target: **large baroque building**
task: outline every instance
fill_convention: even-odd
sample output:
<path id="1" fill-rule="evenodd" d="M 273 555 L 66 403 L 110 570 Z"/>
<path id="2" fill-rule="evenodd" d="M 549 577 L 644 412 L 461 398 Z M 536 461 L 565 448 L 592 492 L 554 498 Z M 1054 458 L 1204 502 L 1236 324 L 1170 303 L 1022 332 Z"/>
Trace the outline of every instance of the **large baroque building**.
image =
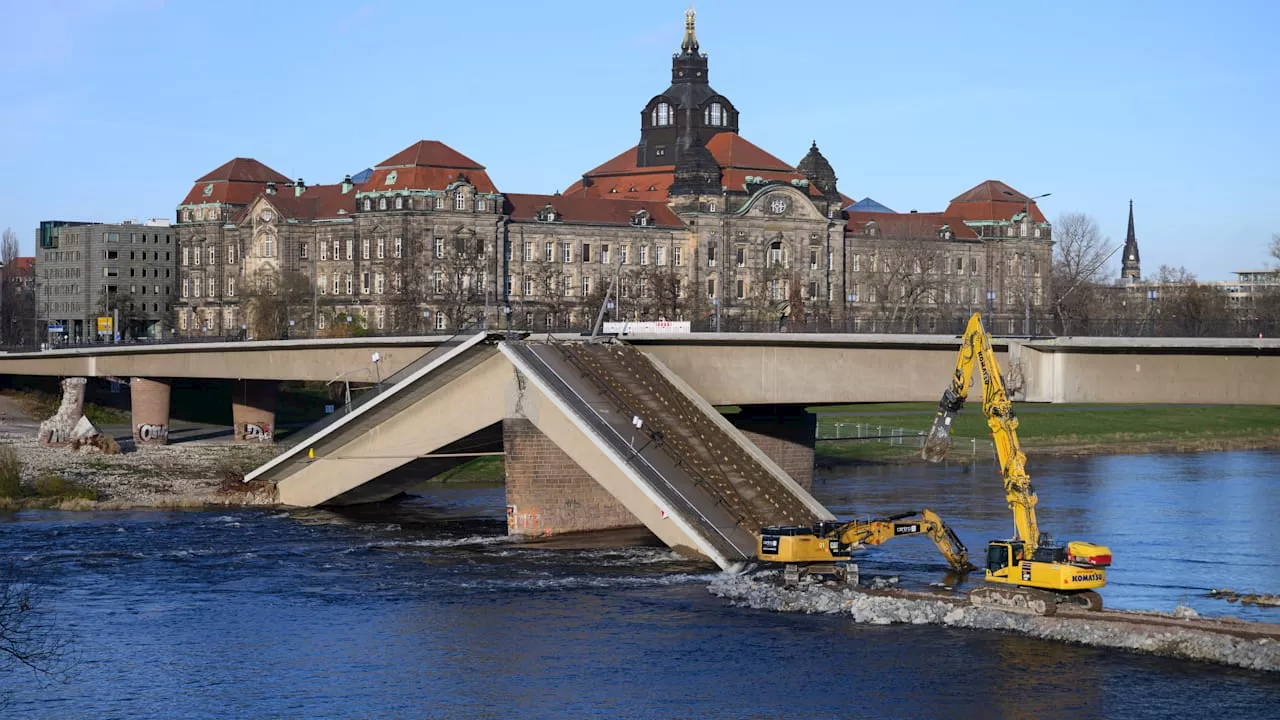
<path id="1" fill-rule="evenodd" d="M 1049 287 L 1050 227 L 1033 201 L 999 181 L 986 181 L 956 197 L 942 213 L 895 213 L 869 199 L 856 204 L 838 190 L 836 172 L 814 144 L 794 167 L 739 135 L 739 109 L 710 86 L 708 57 L 700 51 L 691 10 L 679 51 L 673 56 L 670 86 L 643 105 L 638 142 L 552 196 L 502 192 L 478 162 L 437 141 L 418 141 L 366 171 L 329 185 L 306 185 L 249 158 L 233 159 L 199 179 L 177 208 L 180 283 L 175 330 L 182 334 L 246 334 L 256 337 L 313 333 L 455 331 L 477 326 L 537 329 L 587 328 L 611 291 L 614 318 L 692 320 L 700 328 L 800 327 L 895 331 L 944 329 L 972 310 L 983 308 L 1004 322 L 999 332 L 1020 332 L 1024 307 L 1040 308 Z"/>

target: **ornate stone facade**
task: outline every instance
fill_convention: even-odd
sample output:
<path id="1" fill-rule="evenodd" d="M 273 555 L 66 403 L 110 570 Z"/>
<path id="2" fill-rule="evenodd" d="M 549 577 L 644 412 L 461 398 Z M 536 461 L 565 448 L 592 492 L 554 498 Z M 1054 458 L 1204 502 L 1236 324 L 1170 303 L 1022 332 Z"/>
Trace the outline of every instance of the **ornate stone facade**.
<path id="1" fill-rule="evenodd" d="M 588 329 L 614 284 L 613 318 L 687 319 L 704 329 L 798 328 L 897 331 L 946 330 L 954 318 L 978 308 L 1020 323 L 1018 329 L 994 323 L 995 332 L 1018 331 L 1027 298 L 1039 309 L 1047 292 L 1051 229 L 1032 200 L 1000 182 L 990 180 L 956 197 L 944 213 L 865 212 L 837 189 L 837 174 L 814 143 L 797 166 L 789 165 L 738 135 L 739 110 L 708 84 L 708 57 L 700 52 L 691 10 L 680 49 L 672 60 L 672 85 L 643 106 L 639 142 L 553 196 L 502 193 L 481 165 L 440 142 L 419 141 L 366 172 L 333 185 L 310 185 L 289 179 L 253 159 L 237 158 L 199 179 L 177 210 L 180 288 L 175 326 L 180 334 L 273 336 L 377 332 L 457 331 L 479 326 L 530 329 Z"/>

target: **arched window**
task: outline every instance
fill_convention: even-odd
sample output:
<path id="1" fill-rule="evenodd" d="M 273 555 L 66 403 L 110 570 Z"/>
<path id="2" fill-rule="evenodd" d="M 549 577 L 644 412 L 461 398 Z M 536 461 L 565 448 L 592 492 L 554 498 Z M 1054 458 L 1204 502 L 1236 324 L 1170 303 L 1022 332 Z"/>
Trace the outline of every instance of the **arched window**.
<path id="1" fill-rule="evenodd" d="M 378 210 L 386 210 L 387 208 L 386 198 L 379 198 L 378 205 Z"/>
<path id="2" fill-rule="evenodd" d="M 652 112 L 652 125 L 658 127 L 662 127 L 671 125 L 673 121 L 673 115 L 671 106 L 665 102 L 661 102 L 655 106 Z"/>
<path id="3" fill-rule="evenodd" d="M 783 266 L 785 262 L 785 258 L 782 243 L 781 241 L 774 241 L 769 245 L 768 252 L 769 267 L 774 267 Z"/>
<path id="4" fill-rule="evenodd" d="M 372 202 L 370 199 L 366 198 L 363 203 L 363 210 L 368 211 L 372 209 Z"/>
<path id="5" fill-rule="evenodd" d="M 704 111 L 704 123 L 710 126 L 722 126 L 726 124 L 727 115 L 724 111 L 723 106 L 718 102 L 714 102 Z"/>
<path id="6" fill-rule="evenodd" d="M 404 208 L 404 201 L 403 197 L 395 197 L 395 209 L 399 210 Z"/>

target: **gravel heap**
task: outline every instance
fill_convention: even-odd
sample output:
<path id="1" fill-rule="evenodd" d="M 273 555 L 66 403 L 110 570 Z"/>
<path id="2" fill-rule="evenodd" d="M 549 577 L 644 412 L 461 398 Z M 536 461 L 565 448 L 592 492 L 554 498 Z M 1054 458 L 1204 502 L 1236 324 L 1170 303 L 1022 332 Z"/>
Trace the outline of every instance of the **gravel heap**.
<path id="1" fill-rule="evenodd" d="M 23 483 L 30 485 L 43 474 L 50 473 L 90 486 L 98 492 L 99 500 L 79 502 L 95 508 L 149 507 L 192 507 L 204 505 L 269 505 L 275 503 L 274 493 L 267 489 L 244 487 L 233 476 L 270 459 L 276 450 L 273 446 L 236 445 L 228 443 L 184 443 L 177 445 L 148 445 L 135 447 L 126 442 L 125 452 L 117 455 L 77 452 L 64 447 L 42 445 L 27 432 L 0 432 L 0 441 L 13 447 L 23 464 Z"/>
<path id="2" fill-rule="evenodd" d="M 1102 647 L 1110 647 L 1170 657 L 1209 662 L 1273 672 L 1280 671 L 1280 642 L 1264 638 L 1252 640 L 1217 633 L 1149 625 L 1091 621 L 1087 619 L 1061 616 L 1045 617 L 1010 613 L 953 602 L 867 594 L 850 587 L 814 586 L 800 590 L 786 590 L 780 586 L 776 570 L 748 575 L 722 575 L 712 580 L 709 589 L 712 594 L 729 599 L 735 605 L 776 611 L 850 615 L 854 622 L 879 625 L 896 624 L 927 624 L 966 628 L 1007 631 L 1044 639 Z"/>

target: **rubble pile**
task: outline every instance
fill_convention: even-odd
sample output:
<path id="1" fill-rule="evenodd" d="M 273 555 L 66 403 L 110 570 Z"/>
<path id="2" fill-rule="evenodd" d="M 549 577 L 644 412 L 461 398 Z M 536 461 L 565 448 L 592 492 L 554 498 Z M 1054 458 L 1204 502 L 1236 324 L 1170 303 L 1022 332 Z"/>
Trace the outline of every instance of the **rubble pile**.
<path id="1" fill-rule="evenodd" d="M 712 580 L 709 591 L 740 606 L 777 611 L 850 615 L 855 622 L 869 624 L 926 624 L 1012 632 L 1038 638 L 1101 647 L 1110 647 L 1163 656 L 1223 664 L 1257 670 L 1280 672 L 1280 642 L 1268 637 L 1252 639 L 1215 631 L 1209 622 L 1204 629 L 1189 629 L 1142 622 L 1142 615 L 1134 614 L 1132 620 L 1114 621 L 1127 613 L 1108 612 L 1108 621 L 1061 614 L 1051 617 L 1018 614 L 970 606 L 963 595 L 929 597 L 920 593 L 872 594 L 848 586 L 816 585 L 797 590 L 786 590 L 777 581 L 776 573 L 770 571 L 747 575 L 724 575 Z M 1192 612 L 1163 616 L 1191 619 Z"/>
<path id="2" fill-rule="evenodd" d="M 1230 589 L 1222 589 L 1213 589 L 1208 593 L 1208 597 L 1227 600 L 1226 601 L 1232 603 L 1238 602 L 1243 605 L 1254 605 L 1262 607 L 1280 607 L 1280 595 L 1270 594 L 1243 593 Z"/>

